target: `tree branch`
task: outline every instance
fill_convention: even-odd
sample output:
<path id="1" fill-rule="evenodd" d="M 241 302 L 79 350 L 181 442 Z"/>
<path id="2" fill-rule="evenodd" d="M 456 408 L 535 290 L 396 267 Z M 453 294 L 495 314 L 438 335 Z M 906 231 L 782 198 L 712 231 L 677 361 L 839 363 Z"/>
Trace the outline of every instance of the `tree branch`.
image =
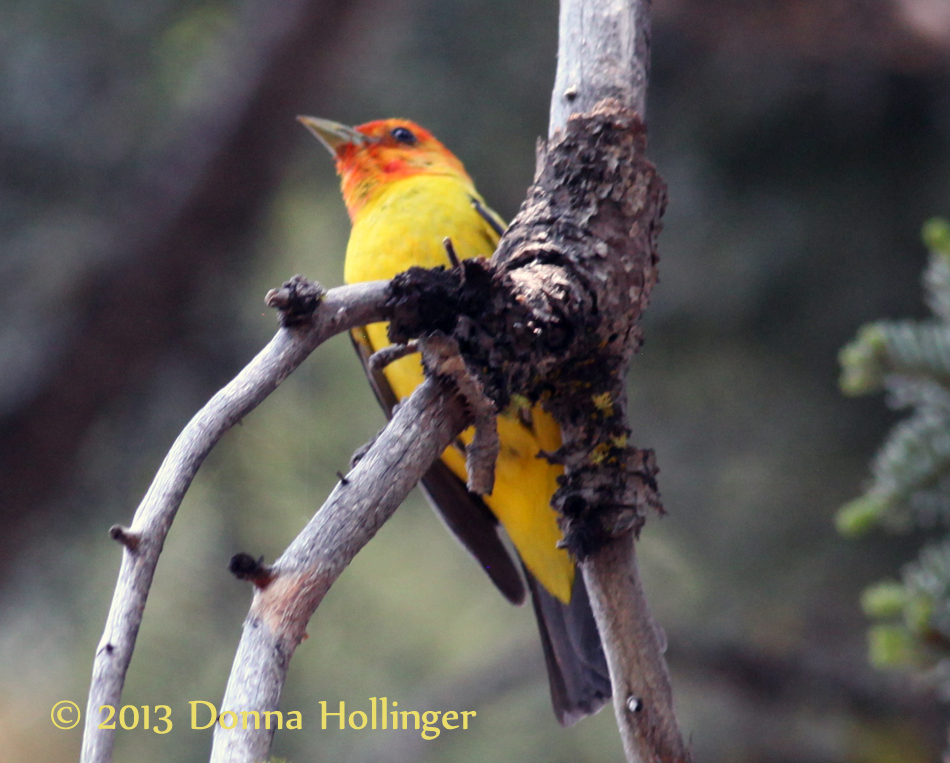
<path id="1" fill-rule="evenodd" d="M 268 297 L 272 304 L 284 297 L 282 317 L 286 325 L 257 356 L 192 419 L 174 443 L 137 510 L 129 528 L 113 527 L 109 534 L 123 545 L 122 564 L 104 632 L 97 648 L 86 711 L 81 763 L 108 763 L 111 759 L 115 730 L 99 729 L 101 705 L 119 706 L 121 694 L 157 562 L 176 512 L 201 463 L 220 438 L 263 400 L 323 341 L 342 331 L 384 318 L 383 305 L 388 283 L 378 281 L 337 288 L 326 293 L 320 301 L 299 276 Z M 306 318 L 294 310 L 302 305 L 314 312 Z M 287 298 L 304 291 L 304 301 Z"/>
<path id="2" fill-rule="evenodd" d="M 603 640 L 612 682 L 614 708 L 628 761 L 662 762 L 688 761 L 690 756 L 679 731 L 673 704 L 672 689 L 665 661 L 662 640 L 650 613 L 637 566 L 633 534 L 629 533 L 611 541 L 581 565 L 596 621 Z"/>
<path id="3" fill-rule="evenodd" d="M 629 761 L 689 761 L 689 754 L 677 729 L 667 669 L 640 583 L 632 542 L 651 507 L 662 512 L 655 477 L 657 470 L 653 453 L 631 446 L 625 382 L 629 362 L 640 343 L 639 319 L 657 279 L 656 241 L 666 198 L 665 185 L 645 156 L 645 128 L 638 115 L 614 99 L 603 99 L 590 113 L 576 114 L 540 149 L 535 182 L 490 263 L 468 260 L 452 271 L 440 272 L 412 269 L 393 279 L 391 336 L 400 342 L 438 330 L 451 332 L 467 364 L 499 411 L 504 409 L 514 393 L 543 404 L 560 425 L 563 446 L 549 457 L 565 467 L 552 503 L 559 512 L 565 544 L 581 565 L 611 669 L 615 710 Z"/>
<path id="4" fill-rule="evenodd" d="M 271 579 L 256 588 L 220 711 L 264 713 L 277 710 L 290 659 L 305 635 L 307 623 L 329 589 L 356 554 L 376 533 L 443 451 L 470 421 L 450 383 L 430 377 L 398 408 L 392 420 L 354 468 L 337 485 L 325 503 L 273 566 Z M 274 731 L 248 722 L 246 729 L 240 723 L 233 729 L 215 726 L 211 763 L 253 763 L 267 758 Z"/>
<path id="5" fill-rule="evenodd" d="M 656 241 L 666 200 L 666 187 L 646 157 L 646 130 L 642 120 L 649 49 L 649 3 L 644 0 L 562 0 L 559 67 L 548 142 L 539 146 L 535 181 L 490 263 L 469 260 L 445 274 L 415 268 L 394 278 L 391 336 L 401 342 L 439 330 L 450 333 L 496 409 L 503 410 L 514 394 L 542 403 L 560 425 L 563 445 L 551 458 L 565 467 L 552 503 L 559 512 L 565 544 L 581 565 L 608 658 L 614 690 L 614 706 L 629 761 L 687 761 L 690 757 L 677 728 L 668 674 L 655 625 L 645 603 L 632 541 L 643 525 L 647 509 L 662 511 L 655 479 L 657 469 L 652 452 L 631 446 L 625 383 L 629 362 L 642 341 L 638 322 L 658 278 Z"/>
<path id="6" fill-rule="evenodd" d="M 644 118 L 650 58 L 650 0 L 560 0 L 558 64 L 551 104 L 548 138 L 565 127 L 571 114 L 590 113 L 603 99 L 612 99 Z"/>
<path id="7" fill-rule="evenodd" d="M 549 149 L 539 159 L 538 178 L 553 174 L 570 195 L 575 218 L 581 209 L 587 235 L 579 236 L 588 252 L 599 250 L 607 265 L 588 279 L 608 328 L 600 327 L 600 338 L 615 337 L 626 328 L 615 345 L 614 384 L 590 385 L 589 421 L 583 421 L 571 410 L 553 409 L 564 435 L 565 485 L 558 493 L 567 539 L 577 553 L 608 660 L 615 712 L 628 762 L 687 761 L 691 758 L 677 726 L 670 681 L 656 624 L 649 612 L 636 561 L 634 538 L 643 522 L 641 506 L 652 504 L 660 508 L 651 453 L 626 446 L 628 433 L 624 380 L 630 355 L 639 347 L 640 337 L 636 323 L 656 280 L 655 238 L 665 203 L 665 188 L 645 158 L 645 129 L 641 126 L 645 112 L 650 50 L 650 0 L 561 0 L 558 63 L 549 127 Z M 596 193 L 607 203 L 599 205 L 589 195 L 594 183 L 567 185 L 571 175 L 557 166 L 577 159 L 558 153 L 582 119 L 594 130 L 604 129 L 592 118 L 608 104 L 618 114 L 635 113 L 643 135 L 632 143 L 604 138 L 607 170 L 615 162 L 628 162 L 635 180 L 621 170 L 606 193 Z M 609 199 L 624 200 L 632 201 L 618 216 L 630 223 L 626 242 Z M 586 145 L 581 135 L 573 147 L 575 157 L 590 151 L 590 143 L 601 142 L 594 133 Z M 599 411 L 602 415 L 601 432 L 590 432 Z M 598 278 L 612 285 L 606 294 L 596 288 Z M 610 478 L 626 472 L 628 488 Z M 585 261 L 583 253 L 569 257 L 572 264 Z M 546 206 L 540 218 L 557 219 Z M 596 171 L 605 163 L 591 160 L 588 165 Z M 632 514 L 610 508 L 611 504 L 627 507 Z M 627 316 L 626 327 L 612 316 Z M 596 517 L 592 534 L 585 526 Z M 615 155 L 626 147 L 633 155 Z M 605 543 L 595 536 L 602 534 L 611 536 Z"/>

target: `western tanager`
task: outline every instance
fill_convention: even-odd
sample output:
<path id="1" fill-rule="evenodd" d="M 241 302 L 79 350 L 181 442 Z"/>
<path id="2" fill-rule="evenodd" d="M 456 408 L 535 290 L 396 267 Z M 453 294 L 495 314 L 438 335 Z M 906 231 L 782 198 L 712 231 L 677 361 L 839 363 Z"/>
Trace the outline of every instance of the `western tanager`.
<path id="1" fill-rule="evenodd" d="M 483 498 L 467 492 L 464 446 L 471 441 L 471 429 L 461 435 L 459 444 L 448 448 L 422 480 L 423 487 L 436 511 L 511 602 L 524 602 L 525 584 L 497 529 L 500 521 L 520 557 L 531 593 L 547 665 L 555 714 L 564 725 L 599 709 L 611 694 L 606 662 L 583 583 L 568 552 L 557 546 L 562 537 L 551 502 L 562 468 L 538 456 L 541 451 L 553 452 L 562 444 L 558 425 L 540 406 L 506 412 L 497 419 L 501 445 L 492 494 Z M 431 267 L 451 265 L 443 241 L 449 237 L 459 258 L 488 257 L 494 252 L 505 224 L 488 208 L 460 161 L 426 130 L 407 120 L 395 119 L 374 121 L 352 128 L 327 120 L 299 117 L 334 156 L 352 226 L 346 253 L 344 278 L 348 283 L 390 278 L 412 266 Z M 382 372 L 368 373 L 377 397 L 388 413 L 424 379 L 419 355 L 410 355 L 388 365 Z M 370 354 L 390 344 L 384 322 L 353 331 L 353 340 L 365 368 Z"/>

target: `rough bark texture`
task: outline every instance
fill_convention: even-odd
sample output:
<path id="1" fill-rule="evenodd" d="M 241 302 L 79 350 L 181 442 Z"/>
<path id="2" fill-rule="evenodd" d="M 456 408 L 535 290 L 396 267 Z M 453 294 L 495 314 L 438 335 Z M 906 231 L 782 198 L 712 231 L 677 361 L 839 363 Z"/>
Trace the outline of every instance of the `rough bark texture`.
<path id="1" fill-rule="evenodd" d="M 638 321 L 657 279 L 657 241 L 667 188 L 645 156 L 645 128 L 638 114 L 614 99 L 605 99 L 589 113 L 572 115 L 563 131 L 539 149 L 537 174 L 528 196 L 491 262 L 468 261 L 449 271 L 409 271 L 393 281 L 391 337 L 398 342 L 439 330 L 454 337 L 471 372 L 500 411 L 516 396 L 544 404 L 561 426 L 564 446 L 548 456 L 566 468 L 552 503 L 559 512 L 566 545 L 581 565 L 610 665 L 615 711 L 629 761 L 687 761 L 690 755 L 678 731 L 669 678 L 655 624 L 646 606 L 632 543 L 643 525 L 648 507 L 662 512 L 655 477 L 657 469 L 652 451 L 635 448 L 630 441 L 625 389 L 626 367 L 642 341 Z"/>
<path id="2" fill-rule="evenodd" d="M 641 342 L 637 323 L 656 281 L 656 237 L 665 202 L 665 188 L 646 159 L 644 120 L 650 62 L 651 0 L 561 0 L 558 67 L 552 102 L 547 155 L 539 157 L 538 186 L 550 188 L 538 218 L 557 229 L 564 207 L 576 228 L 566 230 L 566 253 L 598 299 L 598 336 L 606 353 L 592 346 L 588 361 L 590 374 L 577 380 L 575 398 L 570 384 L 549 406 L 562 427 L 565 479 L 553 502 L 561 512 L 567 541 L 578 558 L 608 661 L 615 714 L 628 762 L 684 762 L 691 758 L 677 725 L 669 676 L 657 627 L 648 609 L 636 561 L 634 538 L 639 535 L 646 505 L 659 508 L 653 454 L 630 446 L 624 379 L 629 358 Z"/>
<path id="3" fill-rule="evenodd" d="M 409 271 L 394 279 L 388 309 L 392 311 L 391 337 L 399 341 L 441 330 L 455 338 L 469 370 L 500 411 L 516 396 L 542 402 L 561 425 L 564 446 L 548 456 L 566 468 L 552 503 L 559 512 L 566 545 L 580 562 L 609 662 L 616 714 L 629 761 L 686 761 L 690 757 L 678 730 L 662 647 L 639 580 L 633 545 L 650 507 L 662 512 L 655 477 L 657 470 L 652 452 L 631 446 L 624 387 L 628 363 L 642 340 L 637 322 L 658 279 L 656 241 L 666 200 L 666 187 L 645 155 L 645 129 L 637 113 L 609 98 L 588 114 L 571 116 L 565 130 L 539 149 L 537 174 L 528 196 L 491 262 L 468 261 L 451 270 Z"/>
<path id="4" fill-rule="evenodd" d="M 517 302 L 531 305 L 534 316 L 547 317 L 550 327 L 530 318 L 536 336 L 554 335 L 557 343 L 565 333 L 573 336 L 562 354 L 538 341 L 546 356 L 536 365 L 553 393 L 544 403 L 561 424 L 565 445 L 555 457 L 565 465 L 565 479 L 553 502 L 563 515 L 566 544 L 578 559 L 585 560 L 610 538 L 643 525 L 645 507 L 658 507 L 653 454 L 630 447 L 626 415 L 625 379 L 628 362 L 642 341 L 637 323 L 657 279 L 656 239 L 666 201 L 666 187 L 645 155 L 645 129 L 638 116 L 614 101 L 603 101 L 589 114 L 572 116 L 565 132 L 538 153 L 539 174 L 495 259 L 513 285 Z"/>
<path id="5" fill-rule="evenodd" d="M 472 373 L 480 377 L 487 395 L 503 410 L 514 394 L 544 404 L 560 422 L 566 445 L 552 457 L 565 465 L 565 477 L 553 503 L 563 515 L 567 546 L 583 561 L 614 536 L 642 527 L 646 507 L 659 508 L 652 452 L 631 448 L 626 420 L 624 382 L 628 361 L 640 344 L 639 318 L 657 278 L 656 238 L 666 198 L 665 185 L 645 156 L 645 131 L 638 116 L 613 101 L 605 101 L 592 114 L 572 117 L 565 134 L 539 152 L 539 171 L 528 196 L 491 263 L 471 260 L 450 271 L 411 270 L 393 280 L 391 337 L 399 342 L 437 330 L 452 333 Z"/>

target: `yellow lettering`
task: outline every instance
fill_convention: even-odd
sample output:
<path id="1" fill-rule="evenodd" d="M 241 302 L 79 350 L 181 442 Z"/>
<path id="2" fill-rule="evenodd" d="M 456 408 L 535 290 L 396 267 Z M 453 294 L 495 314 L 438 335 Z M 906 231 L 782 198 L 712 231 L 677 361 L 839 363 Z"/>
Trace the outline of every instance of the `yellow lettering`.
<path id="1" fill-rule="evenodd" d="M 340 710 L 336 713 L 327 712 L 326 701 L 319 701 L 322 709 L 322 723 L 321 727 L 324 731 L 327 727 L 327 717 L 335 715 L 339 717 L 339 726 L 340 730 L 345 730 L 345 702 L 341 700 L 339 704 Z"/>
<path id="2" fill-rule="evenodd" d="M 446 711 L 442 717 L 442 722 L 443 726 L 447 729 L 458 729 L 458 724 L 452 725 L 448 722 L 451 720 L 454 721 L 458 719 L 458 713 L 454 711 Z"/>
<path id="3" fill-rule="evenodd" d="M 420 716 L 418 711 L 402 711 L 402 726 L 403 730 L 407 730 L 408 728 L 407 722 L 408 724 L 407 716 L 411 715 L 414 716 L 415 730 L 418 730 L 420 727 Z"/>
<path id="4" fill-rule="evenodd" d="M 119 717 L 119 721 L 122 728 L 128 730 L 135 729 L 139 723 L 139 714 L 137 706 L 126 705 L 121 708 Z M 126 711 L 131 709 L 133 719 L 131 722 L 127 722 L 126 717 Z"/>
<path id="5" fill-rule="evenodd" d="M 360 730 L 364 728 L 367 724 L 368 720 L 367 716 L 364 712 L 360 711 L 353 711 L 349 716 L 349 724 L 351 729 Z M 362 716 L 362 722 L 359 726 L 354 723 L 354 716 Z"/>
<path id="6" fill-rule="evenodd" d="M 283 729 L 282 720 L 282 715 L 281 711 L 264 711 L 265 729 L 271 729 L 271 716 L 277 716 L 277 724 L 276 729 Z"/>
<path id="7" fill-rule="evenodd" d="M 242 729 L 248 729 L 248 717 L 253 714 L 254 717 L 254 728 L 259 730 L 260 718 L 260 714 L 256 711 L 241 711 L 242 723 Z"/>
<path id="8" fill-rule="evenodd" d="M 463 711 L 462 713 L 463 729 L 468 729 L 468 715 L 474 716 L 473 717 L 477 715 L 476 711 Z"/>
<path id="9" fill-rule="evenodd" d="M 440 715 L 440 711 L 430 711 L 423 712 L 422 717 L 423 727 L 421 735 L 423 739 L 430 741 L 435 739 L 440 735 L 441 731 L 438 727 L 434 725 L 438 720 Z"/>
<path id="10" fill-rule="evenodd" d="M 222 712 L 219 717 L 218 721 L 222 728 L 229 730 L 233 729 L 236 727 L 238 720 L 237 714 L 232 711 L 228 710 Z M 225 724 L 225 718 L 230 715 L 230 724 Z"/>
<path id="11" fill-rule="evenodd" d="M 214 724 L 217 719 L 217 709 L 212 703 L 205 701 L 190 701 L 191 709 L 191 730 L 201 730 L 210 728 Z M 201 726 L 197 725 L 197 705 L 206 705 L 210 712 L 211 717 L 207 724 Z"/>
<path id="12" fill-rule="evenodd" d="M 108 717 L 101 722 L 98 727 L 100 729 L 115 729 L 115 721 L 112 720 L 115 714 L 115 710 L 114 706 L 108 705 L 103 705 L 99 707 L 99 712 L 101 713 L 103 709 L 108 709 L 109 712 Z"/>
<path id="13" fill-rule="evenodd" d="M 300 711 L 290 711 L 288 714 L 288 720 L 287 729 L 302 729 L 302 715 Z"/>
<path id="14" fill-rule="evenodd" d="M 157 723 L 153 728 L 154 733 L 161 734 L 165 734 L 172 730 L 173 724 L 170 718 L 171 712 L 170 706 L 164 705 L 156 705 L 156 711 L 162 710 L 166 711 L 157 718 L 157 722 L 165 722 L 165 728 L 160 730 Z"/>

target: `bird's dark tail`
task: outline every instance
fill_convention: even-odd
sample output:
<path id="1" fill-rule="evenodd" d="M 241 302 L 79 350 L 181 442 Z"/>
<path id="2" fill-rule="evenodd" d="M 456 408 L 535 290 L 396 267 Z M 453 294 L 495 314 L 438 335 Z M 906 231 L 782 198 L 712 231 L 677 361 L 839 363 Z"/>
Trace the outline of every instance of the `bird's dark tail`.
<path id="1" fill-rule="evenodd" d="M 571 725 L 583 717 L 597 712 L 611 697 L 611 685 L 606 659 L 580 571 L 576 572 L 570 604 L 565 604 L 545 590 L 529 572 L 525 569 L 540 633 L 548 673 L 553 706 L 558 721 L 565 726 Z"/>

